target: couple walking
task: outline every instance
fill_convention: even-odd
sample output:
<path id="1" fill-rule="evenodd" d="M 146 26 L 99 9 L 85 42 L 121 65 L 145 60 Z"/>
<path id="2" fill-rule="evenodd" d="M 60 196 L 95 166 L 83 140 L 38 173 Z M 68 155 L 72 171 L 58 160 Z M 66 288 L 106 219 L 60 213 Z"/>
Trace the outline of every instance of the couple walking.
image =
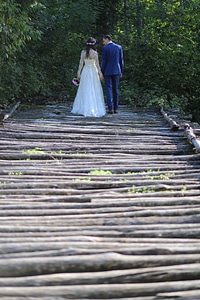
<path id="1" fill-rule="evenodd" d="M 78 73 L 77 77 L 80 82 L 76 96 L 73 105 L 72 113 L 77 114 L 83 115 L 86 117 L 100 117 L 105 116 L 106 112 L 103 93 L 102 86 L 100 80 L 105 80 L 106 93 L 106 97 L 108 109 L 107 113 L 112 114 L 118 112 L 118 90 L 119 80 L 122 75 L 123 67 L 124 65 L 122 47 L 114 43 L 109 35 L 105 35 L 103 38 L 103 43 L 104 45 L 102 53 L 102 63 L 100 68 L 98 54 L 96 50 L 96 41 L 94 38 L 90 37 L 87 42 L 85 50 L 82 50 L 79 64 Z"/>

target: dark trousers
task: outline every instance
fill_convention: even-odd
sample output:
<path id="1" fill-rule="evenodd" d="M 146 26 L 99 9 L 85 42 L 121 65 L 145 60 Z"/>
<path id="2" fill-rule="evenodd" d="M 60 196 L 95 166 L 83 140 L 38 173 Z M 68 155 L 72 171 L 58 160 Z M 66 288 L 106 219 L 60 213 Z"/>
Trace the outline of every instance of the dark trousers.
<path id="1" fill-rule="evenodd" d="M 112 75 L 108 76 L 104 76 L 106 91 L 106 98 L 107 102 L 108 110 L 116 110 L 118 109 L 118 95 L 119 77 L 120 79 L 119 75 Z"/>

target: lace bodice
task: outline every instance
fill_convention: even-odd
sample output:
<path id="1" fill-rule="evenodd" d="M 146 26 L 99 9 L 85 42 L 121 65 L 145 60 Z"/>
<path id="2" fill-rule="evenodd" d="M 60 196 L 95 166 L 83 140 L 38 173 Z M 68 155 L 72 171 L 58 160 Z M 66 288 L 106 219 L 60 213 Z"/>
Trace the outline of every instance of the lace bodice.
<path id="1" fill-rule="evenodd" d="M 84 62 L 86 66 L 90 66 L 95 65 L 95 60 L 93 59 L 85 59 Z"/>
<path id="2" fill-rule="evenodd" d="M 103 76 L 101 70 L 99 63 L 98 55 L 97 51 L 91 49 L 89 55 L 88 59 L 87 57 L 86 59 L 86 50 L 82 50 L 81 55 L 80 61 L 79 63 L 78 74 L 76 75 L 80 76 L 82 69 L 85 63 L 86 66 L 91 65 L 95 65 L 98 71 L 99 76 Z"/>

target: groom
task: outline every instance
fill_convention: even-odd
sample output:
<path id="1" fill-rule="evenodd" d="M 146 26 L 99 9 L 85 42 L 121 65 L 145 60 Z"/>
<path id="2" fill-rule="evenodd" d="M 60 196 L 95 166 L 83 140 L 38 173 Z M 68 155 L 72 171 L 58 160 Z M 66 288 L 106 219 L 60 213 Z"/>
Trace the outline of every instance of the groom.
<path id="1" fill-rule="evenodd" d="M 120 45 L 113 43 L 110 35 L 106 35 L 104 36 L 103 37 L 103 43 L 104 45 L 102 53 L 102 60 L 101 69 L 104 77 L 106 89 L 106 96 L 108 108 L 108 113 L 110 114 L 117 113 L 118 111 L 118 92 L 119 80 L 122 75 L 124 64 L 122 47 Z"/>

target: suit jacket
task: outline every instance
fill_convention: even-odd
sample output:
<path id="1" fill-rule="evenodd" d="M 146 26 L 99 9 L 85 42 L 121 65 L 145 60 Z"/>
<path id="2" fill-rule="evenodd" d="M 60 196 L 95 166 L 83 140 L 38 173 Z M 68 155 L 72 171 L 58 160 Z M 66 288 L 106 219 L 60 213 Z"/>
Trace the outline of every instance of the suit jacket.
<path id="1" fill-rule="evenodd" d="M 111 42 L 107 44 L 107 45 L 103 47 L 102 56 L 102 60 L 101 69 L 104 76 L 115 75 L 121 75 L 123 71 L 124 65 L 123 54 L 122 47 L 119 45 L 112 42 Z"/>

